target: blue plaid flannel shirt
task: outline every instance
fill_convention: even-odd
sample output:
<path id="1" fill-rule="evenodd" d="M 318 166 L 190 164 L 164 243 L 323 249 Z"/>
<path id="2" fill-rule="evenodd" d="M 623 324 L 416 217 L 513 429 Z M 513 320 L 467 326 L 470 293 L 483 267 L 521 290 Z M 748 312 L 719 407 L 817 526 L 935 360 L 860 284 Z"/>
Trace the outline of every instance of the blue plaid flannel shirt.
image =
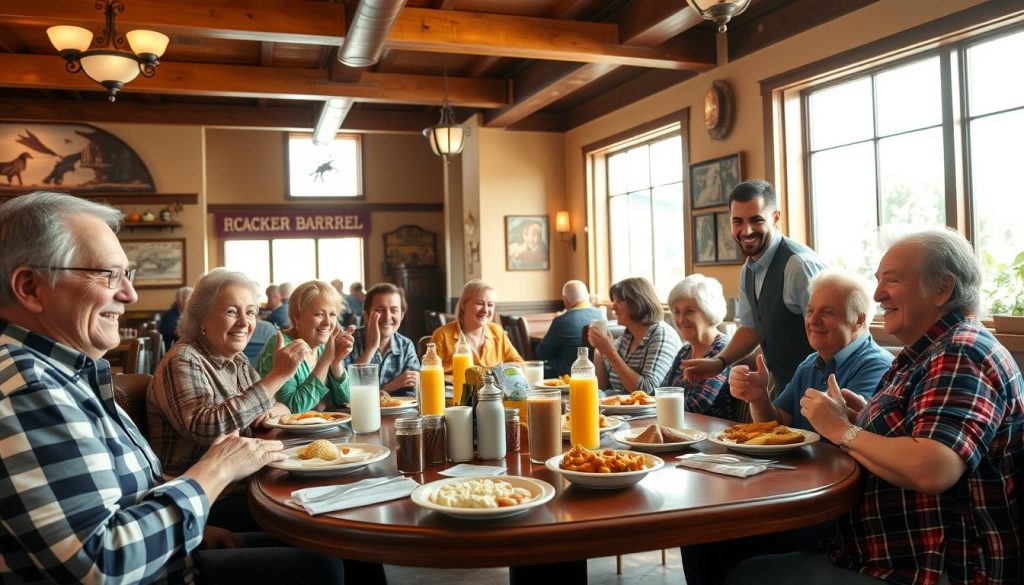
<path id="1" fill-rule="evenodd" d="M 127 414 L 115 404 L 109 364 L 104 360 L 95 361 L 68 347 L 0 319 L 0 556 L 0 583 L 71 583 L 115 581 L 158 583 L 193 583 L 193 569 L 188 554 L 200 544 L 209 511 L 209 501 L 196 481 L 183 477 L 162 484 L 159 461 Z"/>

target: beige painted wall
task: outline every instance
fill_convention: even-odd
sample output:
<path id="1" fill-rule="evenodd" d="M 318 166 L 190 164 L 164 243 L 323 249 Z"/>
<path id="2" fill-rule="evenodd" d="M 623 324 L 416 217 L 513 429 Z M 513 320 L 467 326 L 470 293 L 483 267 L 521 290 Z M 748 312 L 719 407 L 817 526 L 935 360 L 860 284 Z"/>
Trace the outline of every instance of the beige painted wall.
<path id="1" fill-rule="evenodd" d="M 658 118 L 685 107 L 691 108 L 689 149 L 692 161 L 701 161 L 742 151 L 745 158 L 744 177 L 753 178 L 764 176 L 763 118 L 759 82 L 768 77 L 893 34 L 980 3 L 976 0 L 930 0 L 921 2 L 904 0 L 881 0 L 876 3 L 679 84 L 571 131 L 565 135 L 564 162 L 566 173 L 567 200 L 575 225 L 585 220 L 586 210 L 582 150 L 584 146 Z M 722 141 L 711 141 L 703 127 L 702 106 L 704 91 L 717 79 L 728 80 L 736 93 L 737 109 L 736 124 L 730 136 Z M 734 266 L 700 267 L 701 272 L 721 280 L 728 296 L 738 295 L 738 268 Z M 571 257 L 572 273 L 585 274 L 588 259 L 583 253 Z M 782 196 L 784 225 L 786 221 L 784 193 Z"/>
<path id="2" fill-rule="evenodd" d="M 480 248 L 481 266 L 479 276 L 497 289 L 499 302 L 558 299 L 567 273 L 569 250 L 554 231 L 554 219 L 557 211 L 565 208 L 565 179 L 563 163 L 563 135 L 553 133 L 515 132 L 479 127 L 478 120 L 474 120 L 474 133 L 463 157 L 463 177 L 467 208 L 474 207 Z M 550 269 L 546 271 L 507 271 L 505 260 L 505 219 L 506 215 L 546 215 L 549 219 L 549 247 L 551 255 Z M 475 180 L 474 189 L 466 188 Z"/>
<path id="3" fill-rule="evenodd" d="M 207 187 L 209 204 L 243 204 L 247 203 L 305 205 L 320 208 L 330 208 L 333 204 L 328 201 L 301 202 L 285 199 L 285 133 L 257 130 L 207 129 Z M 363 134 L 363 182 L 366 204 L 443 203 L 443 162 L 431 152 L 425 139 L 420 135 Z M 369 285 L 384 280 L 383 267 L 384 253 L 383 234 L 403 225 L 413 224 L 435 233 L 438 239 L 438 257 L 442 259 L 444 237 L 443 212 L 373 211 L 370 218 L 371 233 L 366 243 L 365 284 Z M 211 222 L 205 234 L 209 243 L 211 268 L 223 263 L 223 249 Z"/>
<path id="4" fill-rule="evenodd" d="M 162 193 L 195 193 L 199 195 L 199 205 L 186 205 L 175 218 L 184 224 L 184 228 L 169 230 L 123 230 L 119 237 L 124 240 L 186 238 L 186 281 L 190 284 L 206 270 L 206 250 L 203 238 L 206 219 L 202 175 L 204 147 L 202 129 L 198 127 L 159 125 L 155 126 L 120 124 L 95 124 L 118 137 L 136 151 L 149 169 L 158 191 Z M 175 288 L 165 289 L 143 289 L 139 291 L 139 300 L 129 310 L 165 310 L 173 303 Z M 128 205 L 120 207 L 126 212 L 143 212 L 148 210 L 158 214 L 164 205 Z"/>

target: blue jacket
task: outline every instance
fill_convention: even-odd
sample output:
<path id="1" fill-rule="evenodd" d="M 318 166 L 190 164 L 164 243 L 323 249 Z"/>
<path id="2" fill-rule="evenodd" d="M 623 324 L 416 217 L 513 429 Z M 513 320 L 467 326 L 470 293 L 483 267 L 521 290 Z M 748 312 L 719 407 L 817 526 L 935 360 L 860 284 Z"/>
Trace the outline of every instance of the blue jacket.
<path id="1" fill-rule="evenodd" d="M 597 307 L 590 306 L 569 309 L 564 313 L 554 318 L 549 329 L 534 351 L 535 357 L 545 360 L 545 377 L 553 377 L 570 373 L 571 367 L 577 356 L 577 348 L 581 346 L 583 325 L 588 325 L 595 320 L 604 318 L 603 313 Z"/>

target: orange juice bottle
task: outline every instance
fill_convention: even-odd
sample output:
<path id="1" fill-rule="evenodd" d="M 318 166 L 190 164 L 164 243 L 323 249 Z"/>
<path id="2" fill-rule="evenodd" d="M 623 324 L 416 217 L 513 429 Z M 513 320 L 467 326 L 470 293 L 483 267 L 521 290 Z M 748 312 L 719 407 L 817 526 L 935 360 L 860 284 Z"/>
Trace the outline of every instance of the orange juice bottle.
<path id="1" fill-rule="evenodd" d="M 571 367 L 570 388 L 570 441 L 573 446 L 580 445 L 588 449 L 596 449 L 600 447 L 598 385 L 594 365 L 588 358 L 588 349 L 581 346 L 578 350 L 578 358 Z"/>
<path id="2" fill-rule="evenodd" d="M 468 345 L 460 332 L 460 336 L 454 349 L 452 375 L 453 373 L 453 405 L 460 405 L 461 399 L 466 370 L 473 366 L 473 357 Z"/>
<path id="3" fill-rule="evenodd" d="M 444 377 L 440 357 L 436 354 L 435 344 L 429 343 L 422 359 L 419 378 L 420 390 L 419 395 L 421 415 L 443 415 L 445 406 L 444 385 Z"/>

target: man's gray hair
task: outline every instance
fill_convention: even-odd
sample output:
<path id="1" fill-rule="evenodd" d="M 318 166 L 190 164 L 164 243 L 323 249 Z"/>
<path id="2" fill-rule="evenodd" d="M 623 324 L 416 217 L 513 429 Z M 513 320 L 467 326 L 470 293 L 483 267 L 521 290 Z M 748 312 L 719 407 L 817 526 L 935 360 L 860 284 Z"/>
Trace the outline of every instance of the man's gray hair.
<path id="1" fill-rule="evenodd" d="M 258 286 L 243 273 L 219 267 L 200 277 L 195 284 L 194 291 L 180 319 L 178 331 L 179 335 L 183 341 L 190 342 L 195 340 L 202 336 L 202 324 L 212 309 L 218 295 L 222 289 L 228 286 L 239 286 L 247 289 L 252 292 L 254 304 L 258 296 Z"/>
<path id="2" fill-rule="evenodd" d="M 917 246 L 922 251 L 918 267 L 920 274 L 920 283 L 923 289 L 931 293 L 937 292 L 941 286 L 943 278 L 949 276 L 953 277 L 953 288 L 950 298 L 943 307 L 944 312 L 958 310 L 966 314 L 978 315 L 981 305 L 981 291 L 982 279 L 981 270 L 972 246 L 961 234 L 949 228 L 926 230 L 910 234 L 897 240 L 893 246 L 908 244 Z"/>
<path id="3" fill-rule="evenodd" d="M 279 291 L 283 299 L 289 299 L 291 295 L 294 290 L 294 285 L 289 282 L 284 282 L 278 285 Z"/>
<path id="4" fill-rule="evenodd" d="M 706 316 L 713 326 L 719 325 L 725 318 L 727 311 L 727 307 L 722 284 L 717 279 L 705 276 L 699 272 L 688 276 L 673 287 L 668 296 L 668 304 L 670 308 L 677 301 L 681 299 L 690 299 L 695 301 L 699 310 Z"/>
<path id="5" fill-rule="evenodd" d="M 189 286 L 184 286 L 177 289 L 176 294 L 176 300 L 180 301 L 187 296 L 190 296 L 193 292 L 193 287 Z"/>
<path id="6" fill-rule="evenodd" d="M 589 300 L 589 292 L 586 286 L 582 281 L 576 280 L 569 280 L 563 285 L 562 292 L 562 296 L 572 304 L 575 304 L 580 302 Z"/>
<path id="7" fill-rule="evenodd" d="M 18 302 L 10 285 L 13 273 L 20 267 L 72 266 L 77 258 L 81 242 L 76 241 L 67 226 L 68 219 L 84 214 L 92 215 L 105 223 L 116 233 L 122 225 L 122 215 L 120 211 L 107 205 L 60 193 L 37 191 L 10 200 L 0 206 L 0 293 L 0 305 L 6 306 Z M 55 286 L 62 271 L 47 271 L 50 285 Z M 42 272 L 47 269 L 36 269 Z"/>
<path id="8" fill-rule="evenodd" d="M 844 295 L 844 307 L 846 323 L 854 325 L 860 315 L 865 315 L 865 322 L 864 331 L 867 331 L 876 311 L 876 304 L 873 299 L 872 285 L 867 279 L 860 275 L 850 271 L 832 268 L 823 270 L 815 275 L 808 283 L 808 294 L 812 295 L 818 286 L 825 284 L 830 284 L 840 290 Z"/>

